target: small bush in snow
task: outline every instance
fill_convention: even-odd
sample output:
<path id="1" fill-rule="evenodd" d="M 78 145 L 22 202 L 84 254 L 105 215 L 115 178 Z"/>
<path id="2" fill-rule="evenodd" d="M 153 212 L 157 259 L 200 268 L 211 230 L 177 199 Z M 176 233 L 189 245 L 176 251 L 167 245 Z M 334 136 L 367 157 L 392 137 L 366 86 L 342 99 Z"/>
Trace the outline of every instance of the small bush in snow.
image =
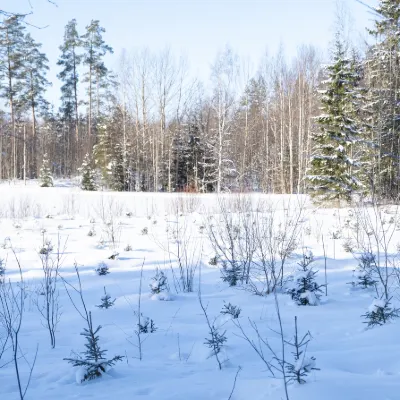
<path id="1" fill-rule="evenodd" d="M 124 247 L 124 251 L 128 252 L 133 250 L 132 246 L 128 244 L 127 244 L 125 248 Z"/>
<path id="2" fill-rule="evenodd" d="M 95 271 L 99 276 L 103 276 L 108 274 L 110 273 L 108 265 L 103 262 L 101 262 L 98 266 Z"/>
<path id="3" fill-rule="evenodd" d="M 218 265 L 218 257 L 219 259 L 218 255 L 214 255 L 216 256 L 211 257 L 209 261 L 209 265 L 214 266 Z"/>
<path id="4" fill-rule="evenodd" d="M 227 341 L 226 332 L 220 333 L 218 328 L 213 324 L 212 324 L 210 328 L 209 334 L 209 338 L 206 338 L 204 344 L 211 349 L 211 352 L 210 357 L 218 355 L 221 351 L 226 341 Z"/>
<path id="5" fill-rule="evenodd" d="M 377 282 L 374 278 L 373 274 L 377 267 L 376 262 L 376 257 L 373 253 L 369 252 L 365 252 L 359 259 L 358 268 L 354 271 L 355 278 L 351 284 L 355 287 L 359 287 L 363 289 L 367 289 L 375 286 Z"/>
<path id="6" fill-rule="evenodd" d="M 53 246 L 51 242 L 52 241 L 45 241 L 42 247 L 40 248 L 39 253 L 41 255 L 47 256 L 48 255 L 53 251 Z"/>
<path id="7" fill-rule="evenodd" d="M 150 289 L 152 294 L 158 294 L 162 292 L 168 292 L 168 281 L 167 277 L 164 273 L 164 272 L 158 269 L 157 268 L 156 274 L 151 280 L 150 285 L 149 283 Z"/>
<path id="8" fill-rule="evenodd" d="M 223 315 L 231 315 L 233 319 L 237 319 L 239 316 L 241 312 L 241 308 L 239 306 L 235 306 L 230 303 L 226 304 L 224 304 L 224 306 L 221 312 L 219 312 Z"/>
<path id="9" fill-rule="evenodd" d="M 4 282 L 6 270 L 5 262 L 4 259 L 0 259 L 0 283 Z"/>
<path id="10" fill-rule="evenodd" d="M 354 241 L 350 238 L 346 238 L 348 239 L 345 239 L 342 245 L 345 252 L 349 253 L 353 253 L 354 251 L 355 245 Z"/>
<path id="11" fill-rule="evenodd" d="M 142 235 L 147 235 L 148 233 L 148 228 L 146 227 L 144 227 L 141 232 Z"/>
<path id="12" fill-rule="evenodd" d="M 157 329 L 153 320 L 147 317 L 145 317 L 142 323 L 142 320 L 138 325 L 138 330 L 140 334 L 154 333 Z"/>
<path id="13" fill-rule="evenodd" d="M 230 286 L 236 286 L 241 279 L 242 278 L 243 270 L 239 263 L 229 263 L 229 264 L 225 261 L 223 261 L 222 270 L 222 277 L 221 277 L 223 282 L 227 282 Z"/>
<path id="14" fill-rule="evenodd" d="M 112 300 L 111 301 L 111 296 L 107 293 L 105 287 L 104 288 L 104 295 L 101 299 L 101 304 L 95 306 L 101 309 L 106 309 L 111 308 L 114 304 L 116 299 Z"/>
<path id="15" fill-rule="evenodd" d="M 92 227 L 89 231 L 87 235 L 87 236 L 92 237 L 96 236 L 96 232 L 94 227 Z"/>
<path id="16" fill-rule="evenodd" d="M 366 318 L 366 321 L 363 322 L 367 324 L 368 328 L 374 327 L 378 325 L 381 326 L 393 319 L 400 317 L 400 309 L 390 307 L 390 299 L 386 300 L 382 299 L 374 299 L 374 300 L 366 313 L 361 316 Z"/>
<path id="17" fill-rule="evenodd" d="M 314 306 L 319 304 L 319 300 L 321 296 L 323 285 L 319 285 L 315 280 L 318 271 L 314 271 L 311 265 L 315 260 L 311 251 L 303 252 L 303 258 L 299 264 L 298 262 L 299 268 L 294 277 L 293 287 L 287 290 L 287 292 L 298 305 L 310 305 Z"/>
<path id="18" fill-rule="evenodd" d="M 307 349 L 308 345 L 312 338 L 310 332 L 308 332 L 300 339 L 298 335 L 297 322 L 297 317 L 295 317 L 295 333 L 293 341 L 286 343 L 293 348 L 292 354 L 294 357 L 294 363 L 284 362 L 286 368 L 287 380 L 289 382 L 296 382 L 300 384 L 306 383 L 305 377 L 314 370 L 319 370 L 316 366 L 316 361 L 315 357 L 307 357 Z"/>
<path id="19" fill-rule="evenodd" d="M 85 337 L 86 341 L 85 345 L 86 349 L 81 355 L 76 355 L 76 358 L 66 358 L 64 359 L 75 367 L 80 367 L 83 369 L 82 374 L 79 378 L 80 382 L 91 380 L 101 377 L 105 372 L 117 362 L 122 360 L 124 356 L 116 356 L 108 360 L 105 357 L 107 350 L 101 350 L 99 343 L 99 332 L 102 326 L 99 326 L 95 329 L 93 329 L 91 314 L 89 311 L 88 328 L 85 328 L 81 335 Z"/>

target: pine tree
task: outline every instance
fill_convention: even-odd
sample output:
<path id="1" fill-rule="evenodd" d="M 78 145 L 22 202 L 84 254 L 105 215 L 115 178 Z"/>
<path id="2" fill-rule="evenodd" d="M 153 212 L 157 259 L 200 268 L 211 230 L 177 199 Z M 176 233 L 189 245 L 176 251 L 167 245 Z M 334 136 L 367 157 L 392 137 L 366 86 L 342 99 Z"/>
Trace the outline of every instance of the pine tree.
<path id="1" fill-rule="evenodd" d="M 84 56 L 83 63 L 88 67 L 88 71 L 85 75 L 84 81 L 88 84 L 87 92 L 88 96 L 88 131 L 89 137 L 92 133 L 94 109 L 96 112 L 95 116 L 99 117 L 100 113 L 101 98 L 100 95 L 100 89 L 107 88 L 108 78 L 110 77 L 109 72 L 104 63 L 104 56 L 108 53 L 113 53 L 113 49 L 105 43 L 102 36 L 105 31 L 105 29 L 101 27 L 98 20 L 92 20 L 90 24 L 86 27 L 86 32 L 81 38 L 84 50 Z M 94 100 L 96 100 L 96 108 L 94 108 Z"/>
<path id="2" fill-rule="evenodd" d="M 40 170 L 40 174 L 39 178 L 41 187 L 53 187 L 53 179 L 50 167 L 49 166 L 49 161 L 47 157 L 47 154 L 45 154 L 42 162 L 42 166 Z"/>
<path id="3" fill-rule="evenodd" d="M 42 116 L 47 112 L 48 104 L 44 97 L 45 90 L 50 84 L 46 77 L 47 72 L 49 69 L 48 64 L 48 60 L 45 54 L 40 51 L 42 45 L 34 41 L 30 34 L 27 34 L 24 41 L 24 56 L 23 67 L 21 75 L 21 80 L 22 90 L 18 99 L 20 103 L 30 109 L 32 121 L 32 155 L 31 178 L 37 178 L 37 118 L 38 114 Z"/>
<path id="4" fill-rule="evenodd" d="M 0 58 L 3 62 L 0 62 L 0 97 L 6 100 L 9 105 L 12 128 L 12 174 L 15 180 L 17 177 L 16 117 L 18 110 L 17 94 L 21 87 L 21 77 L 23 66 L 23 60 L 25 32 L 24 17 L 19 15 L 13 15 L 3 20 L 0 26 Z"/>
<path id="5" fill-rule="evenodd" d="M 352 168 L 357 165 L 351 157 L 352 147 L 358 139 L 357 125 L 354 116 L 355 112 L 354 103 L 354 94 L 358 79 L 357 73 L 352 67 L 351 61 L 346 55 L 346 51 L 341 40 L 337 37 L 333 54 L 333 63 L 326 67 L 327 78 L 325 82 L 326 89 L 321 92 L 321 107 L 324 113 L 316 118 L 319 129 L 313 136 L 314 149 L 309 170 L 307 174 L 309 192 L 315 202 L 319 202 L 342 201 L 340 200 L 350 201 L 353 193 L 359 188 L 360 184 L 352 172 Z"/>
<path id="6" fill-rule="evenodd" d="M 64 39 L 64 43 L 59 47 L 61 54 L 57 64 L 62 67 L 62 71 L 58 74 L 58 78 L 64 83 L 61 87 L 61 101 L 62 103 L 60 111 L 63 116 L 64 120 L 68 122 L 69 127 L 72 125 L 75 131 L 75 140 L 76 146 L 78 146 L 79 140 L 79 114 L 78 109 L 79 103 L 78 99 L 79 77 L 78 69 L 82 61 L 82 56 L 80 52 L 82 44 L 77 28 L 77 21 L 74 19 L 69 21 L 65 28 Z"/>
<path id="7" fill-rule="evenodd" d="M 86 154 L 81 167 L 78 170 L 81 175 L 81 188 L 82 190 L 93 191 L 97 191 L 96 176 L 95 170 L 92 167 L 92 162 L 91 158 L 89 154 Z"/>

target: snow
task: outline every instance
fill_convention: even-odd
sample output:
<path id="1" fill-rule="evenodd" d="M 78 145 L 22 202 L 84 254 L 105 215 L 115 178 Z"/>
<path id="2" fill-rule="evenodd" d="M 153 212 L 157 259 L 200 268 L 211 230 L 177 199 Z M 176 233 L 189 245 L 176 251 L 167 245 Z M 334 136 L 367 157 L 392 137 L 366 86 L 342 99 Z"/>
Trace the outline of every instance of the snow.
<path id="1" fill-rule="evenodd" d="M 21 352 L 31 363 L 38 345 L 37 358 L 26 400 L 108 399 L 185 400 L 219 400 L 228 399 L 238 367 L 242 366 L 232 400 L 281 400 L 284 394 L 281 380 L 271 378 L 264 364 L 244 340 L 230 317 L 219 315 L 225 303 L 241 306 L 240 321 L 250 338 L 257 341 L 248 319 L 255 321 L 260 332 L 279 354 L 280 342 L 274 296 L 255 296 L 248 291 L 230 287 L 222 282 L 219 268 L 207 263 L 215 254 L 207 238 L 207 217 L 212 214 L 218 220 L 218 197 L 214 195 L 186 195 L 172 194 L 83 192 L 69 181 L 55 182 L 55 188 L 39 188 L 34 182 L 26 187 L 6 183 L 0 184 L 0 259 L 6 260 L 6 278 L 14 282 L 18 281 L 18 270 L 11 245 L 20 261 L 28 289 L 20 339 Z M 324 254 L 321 239 L 324 235 L 327 255 L 328 296 L 322 296 L 320 304 L 314 307 L 296 306 L 287 294 L 277 294 L 286 340 L 291 340 L 294 333 L 294 316 L 298 317 L 299 337 L 310 331 L 312 338 L 307 347 L 307 356 L 299 361 L 298 366 L 313 362 L 321 370 L 310 373 L 307 384 L 289 386 L 290 399 L 297 400 L 323 399 L 328 400 L 397 400 L 400 392 L 399 321 L 367 330 L 361 316 L 372 302 L 377 306 L 373 291 L 352 291 L 348 284 L 358 261 L 340 247 L 340 239 L 333 239 L 329 233 L 348 217 L 348 209 L 313 209 L 305 197 L 250 195 L 254 206 L 260 199 L 275 202 L 278 214 L 282 214 L 288 203 L 307 202 L 303 222 L 310 232 L 303 231 L 299 243 L 311 250 L 316 260 L 314 265 L 319 283 L 324 283 Z M 63 286 L 59 281 L 61 316 L 56 335 L 56 346 L 52 350 L 48 335 L 34 301 L 43 273 L 38 251 L 43 245 L 43 237 L 56 247 L 58 238 L 65 247 L 60 274 L 70 283 L 77 285 L 74 263 L 78 264 L 87 307 L 92 313 L 94 325 L 101 325 L 100 344 L 110 358 L 119 355 L 126 357 L 101 378 L 81 384 L 84 371 L 74 368 L 63 359 L 84 350 L 84 339 L 80 334 L 86 325 L 72 305 Z M 191 243 L 201 253 L 201 296 L 210 318 L 222 332 L 226 330 L 227 341 L 221 353 L 223 368 L 221 372 L 205 343 L 209 330 L 198 301 L 198 270 L 195 276 L 195 293 L 176 292 L 171 267 L 176 268 L 176 255 L 169 255 L 165 248 L 170 230 L 178 225 L 191 228 Z M 0 363 L 0 390 L 0 399 L 11 400 L 19 398 L 15 372 L 8 348 Z M 142 315 L 154 320 L 157 331 L 146 336 L 143 346 L 143 360 L 139 360 L 134 334 L 141 273 L 143 277 L 141 304 Z M 158 267 L 168 276 L 170 291 L 151 296 L 149 287 Z M 115 244 L 110 243 L 101 220 L 109 211 L 113 215 L 117 236 Z M 101 310 L 96 307 L 104 293 L 104 287 L 115 303 L 110 309 Z M 289 260 L 288 273 L 295 271 L 302 254 L 300 246 Z M 111 268 L 108 275 L 98 276 L 94 270 L 103 261 Z M 27 381 L 30 369 L 22 358 L 20 364 L 23 384 Z M 393 244 L 400 242 L 400 231 L 396 231 Z M 225 199 L 237 200 L 237 195 L 223 195 Z M 92 227 L 96 232 L 96 236 L 87 236 Z M 117 260 L 108 259 L 114 253 L 119 253 Z M 132 251 L 124 251 L 129 243 Z"/>

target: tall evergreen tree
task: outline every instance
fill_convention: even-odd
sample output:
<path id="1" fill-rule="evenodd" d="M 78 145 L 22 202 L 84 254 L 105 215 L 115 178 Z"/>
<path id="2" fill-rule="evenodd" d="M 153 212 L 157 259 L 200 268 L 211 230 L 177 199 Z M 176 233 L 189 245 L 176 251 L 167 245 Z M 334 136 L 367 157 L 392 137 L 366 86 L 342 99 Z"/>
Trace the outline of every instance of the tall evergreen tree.
<path id="1" fill-rule="evenodd" d="M 18 106 L 16 98 L 20 89 L 21 81 L 21 77 L 23 66 L 23 58 L 25 33 L 25 26 L 23 22 L 23 17 L 18 15 L 14 15 L 4 19 L 0 25 L 0 58 L 3 62 L 0 62 L 0 97 L 6 100 L 9 107 L 12 127 L 12 154 L 13 178 L 17 179 L 17 166 L 16 117 L 18 110 Z"/>
<path id="2" fill-rule="evenodd" d="M 37 178 L 37 155 L 38 151 L 37 146 L 37 116 L 44 114 L 48 107 L 48 103 L 44 97 L 45 90 L 50 84 L 46 77 L 48 69 L 48 60 L 45 54 L 40 51 L 42 45 L 34 41 L 30 34 L 25 36 L 24 51 L 24 55 L 23 70 L 21 74 L 22 80 L 22 90 L 19 96 L 19 101 L 26 107 L 30 109 L 32 124 L 32 155 L 31 178 Z"/>
<path id="3" fill-rule="evenodd" d="M 375 157 L 371 174 L 371 183 L 375 194 L 380 197 L 395 199 L 400 193 L 400 164 L 399 160 L 400 154 L 400 84 L 399 80 L 400 70 L 400 38 L 399 34 L 400 18 L 400 0 L 381 0 L 375 10 L 378 15 L 374 28 L 368 31 L 376 40 L 374 45 L 370 47 L 367 53 L 366 64 L 367 103 L 365 108 L 368 132 L 375 145 Z"/>
<path id="4" fill-rule="evenodd" d="M 88 85 L 87 91 L 88 97 L 88 131 L 89 137 L 92 133 L 94 108 L 97 116 L 99 116 L 99 110 L 101 102 L 100 95 L 100 89 L 107 88 L 107 78 L 109 78 L 109 72 L 104 63 L 104 56 L 108 53 L 113 53 L 113 49 L 104 42 L 103 37 L 105 29 L 101 27 L 98 20 L 92 20 L 90 24 L 86 27 L 86 32 L 81 38 L 84 50 L 84 58 L 83 63 L 87 66 L 88 70 L 85 76 L 85 81 Z M 96 109 L 94 106 L 94 99 L 96 99 Z"/>
<path id="5" fill-rule="evenodd" d="M 79 141 L 79 113 L 78 109 L 79 105 L 78 96 L 79 74 L 78 69 L 82 59 L 80 52 L 82 44 L 77 28 L 77 21 L 74 19 L 69 21 L 65 28 L 64 39 L 64 43 L 59 47 L 61 54 L 57 64 L 62 67 L 62 71 L 58 74 L 58 78 L 63 82 L 61 89 L 61 99 L 62 105 L 60 110 L 64 120 L 69 125 L 67 126 L 73 125 L 75 132 L 75 152 L 78 153 Z M 77 154 L 75 159 L 78 159 Z"/>
<path id="6" fill-rule="evenodd" d="M 359 187 L 359 182 L 351 172 L 355 163 L 351 156 L 352 147 L 358 139 L 357 126 L 354 117 L 354 96 L 358 78 L 350 59 L 346 56 L 346 50 L 338 35 L 332 56 L 333 61 L 326 69 L 327 78 L 324 83 L 326 87 L 321 93 L 321 106 L 323 114 L 317 117 L 318 129 L 313 136 L 314 149 L 311 161 L 311 166 L 307 175 L 309 192 L 315 202 L 325 202 L 345 200 L 350 201 L 353 192 Z"/>

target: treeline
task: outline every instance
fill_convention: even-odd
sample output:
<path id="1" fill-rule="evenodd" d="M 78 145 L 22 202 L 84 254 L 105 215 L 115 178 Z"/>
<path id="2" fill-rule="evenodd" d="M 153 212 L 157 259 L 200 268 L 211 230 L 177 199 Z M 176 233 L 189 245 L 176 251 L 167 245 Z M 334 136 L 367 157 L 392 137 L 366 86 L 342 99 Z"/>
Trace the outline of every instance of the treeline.
<path id="1" fill-rule="evenodd" d="M 0 149 L 0 178 L 7 179 L 36 178 L 45 152 L 49 158 L 53 174 L 62 177 L 77 175 L 83 163 L 97 172 L 103 184 L 115 190 L 150 191 L 261 191 L 273 193 L 304 193 L 311 190 L 315 198 L 348 200 L 355 193 L 376 195 L 395 199 L 399 192 L 399 170 L 400 128 L 398 89 L 400 37 L 396 34 L 400 16 L 400 1 L 381 0 L 372 34 L 375 43 L 362 55 L 338 35 L 329 66 L 322 66 L 322 55 L 312 46 L 302 46 L 293 60 L 287 61 L 282 50 L 272 56 L 264 55 L 255 72 L 228 47 L 217 54 L 210 71 L 210 82 L 203 83 L 190 77 L 185 60 L 177 58 L 167 49 L 158 54 L 145 50 L 119 55 L 119 69 L 113 73 L 105 66 L 104 57 L 113 49 L 103 41 L 104 30 L 98 21 L 92 21 L 81 33 L 74 19 L 67 24 L 58 62 L 62 84 L 60 109 L 55 110 L 45 101 L 47 58 L 27 31 L 22 17 L 4 18 L 0 28 L 1 76 L 1 94 L 8 108 L 1 116 Z"/>

